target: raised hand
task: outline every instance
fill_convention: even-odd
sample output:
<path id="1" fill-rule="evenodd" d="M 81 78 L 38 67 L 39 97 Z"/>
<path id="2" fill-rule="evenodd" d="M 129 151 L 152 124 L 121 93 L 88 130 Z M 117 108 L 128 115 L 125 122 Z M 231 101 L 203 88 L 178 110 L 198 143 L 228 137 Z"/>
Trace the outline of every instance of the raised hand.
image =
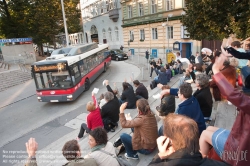
<path id="1" fill-rule="evenodd" d="M 225 56 L 223 53 L 218 57 L 216 57 L 215 63 L 213 65 L 212 69 L 214 74 L 215 74 L 219 73 L 222 68 L 223 70 L 224 65 L 223 65 L 225 61 L 226 60 L 227 60 L 226 54 Z"/>
<path id="2" fill-rule="evenodd" d="M 171 140 L 165 136 L 161 136 L 157 138 L 157 144 L 159 152 L 158 154 L 161 159 L 167 158 L 167 156 L 171 154 L 175 151 L 172 146 Z"/>
<path id="3" fill-rule="evenodd" d="M 124 103 L 120 106 L 120 113 L 124 113 L 124 111 L 126 108 L 128 103 L 126 102 Z"/>
<path id="4" fill-rule="evenodd" d="M 26 150 L 28 154 L 29 158 L 30 157 L 34 156 L 33 157 L 36 155 L 36 152 L 38 148 L 38 144 L 35 140 L 35 138 L 30 138 L 26 144 Z"/>

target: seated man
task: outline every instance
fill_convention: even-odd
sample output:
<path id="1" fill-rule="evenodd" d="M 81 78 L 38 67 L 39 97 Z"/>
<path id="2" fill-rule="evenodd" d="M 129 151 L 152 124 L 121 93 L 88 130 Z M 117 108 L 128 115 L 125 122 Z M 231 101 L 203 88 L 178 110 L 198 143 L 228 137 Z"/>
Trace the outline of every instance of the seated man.
<path id="1" fill-rule="evenodd" d="M 106 104 L 103 105 L 101 109 L 101 116 L 103 121 L 104 127 L 107 130 L 105 131 L 110 131 L 114 132 L 114 130 L 113 128 L 118 125 L 117 123 L 119 120 L 119 111 L 120 105 L 118 100 L 114 98 L 114 97 L 113 93 L 109 92 L 105 92 L 104 97 Z"/>
<path id="2" fill-rule="evenodd" d="M 162 95 L 168 94 L 178 96 L 181 101 L 181 102 L 178 106 L 176 111 L 175 112 L 176 114 L 180 114 L 185 115 L 193 119 L 197 124 L 199 129 L 199 133 L 201 134 L 203 130 L 207 129 L 206 128 L 205 121 L 199 104 L 196 98 L 192 96 L 192 89 L 191 85 L 187 83 L 183 83 L 179 88 L 180 89 L 174 88 L 167 89 L 162 91 L 161 94 Z M 163 85 L 159 85 L 158 87 L 162 86 Z"/>
<path id="3" fill-rule="evenodd" d="M 228 166 L 228 164 L 223 162 L 212 160 L 207 158 L 203 158 L 199 150 L 199 133 L 197 125 L 195 121 L 183 115 L 169 114 L 164 120 L 163 124 L 164 126 L 164 136 L 159 137 L 157 140 L 157 144 L 159 151 L 158 156 L 157 154 L 148 166 L 156 166 L 161 165 L 172 166 L 176 165 L 181 166 L 203 166 L 207 165 L 222 166 Z"/>
<path id="4" fill-rule="evenodd" d="M 88 159 L 81 158 L 81 150 L 80 145 L 79 145 L 77 140 L 72 140 L 65 143 L 62 149 L 62 153 L 63 155 L 69 162 L 65 164 L 65 166 L 70 165 L 77 165 L 81 163 L 83 163 L 80 165 L 87 166 L 97 166 L 97 164 L 95 160 L 91 158 L 86 158 Z M 35 140 L 35 138 L 30 138 L 28 142 L 26 144 L 26 149 L 29 157 L 25 166 L 37 166 L 36 159 L 36 152 L 38 147 L 38 143 Z"/>
<path id="5" fill-rule="evenodd" d="M 141 98 L 148 99 L 148 91 L 146 87 L 141 83 L 137 80 L 134 80 L 133 83 L 136 88 L 135 93 L 135 94 L 138 100 L 139 99 Z"/>

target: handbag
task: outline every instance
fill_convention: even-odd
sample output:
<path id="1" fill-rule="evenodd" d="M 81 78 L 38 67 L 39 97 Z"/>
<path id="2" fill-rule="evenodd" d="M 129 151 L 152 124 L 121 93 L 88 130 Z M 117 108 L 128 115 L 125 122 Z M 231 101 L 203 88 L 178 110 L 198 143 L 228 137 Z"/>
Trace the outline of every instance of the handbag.
<path id="1" fill-rule="evenodd" d="M 116 159 L 120 166 L 131 166 L 131 164 L 125 159 L 120 156 L 117 156 L 110 153 L 104 150 L 99 149 L 99 151 L 100 151 L 106 154 L 111 156 Z"/>

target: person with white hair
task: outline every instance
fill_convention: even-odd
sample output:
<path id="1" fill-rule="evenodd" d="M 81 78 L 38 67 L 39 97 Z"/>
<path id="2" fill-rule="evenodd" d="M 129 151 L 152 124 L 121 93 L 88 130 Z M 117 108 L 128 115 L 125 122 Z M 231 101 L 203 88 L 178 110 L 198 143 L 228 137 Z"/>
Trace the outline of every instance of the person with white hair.
<path id="1" fill-rule="evenodd" d="M 201 52 L 204 54 L 209 55 L 213 54 L 212 53 L 211 49 L 207 48 L 202 48 Z"/>
<path id="2" fill-rule="evenodd" d="M 203 56 L 203 57 L 203 61 L 207 61 L 205 62 L 212 60 L 213 58 L 212 50 L 208 48 L 202 48 L 201 53 L 203 53 L 201 54 L 206 56 Z"/>

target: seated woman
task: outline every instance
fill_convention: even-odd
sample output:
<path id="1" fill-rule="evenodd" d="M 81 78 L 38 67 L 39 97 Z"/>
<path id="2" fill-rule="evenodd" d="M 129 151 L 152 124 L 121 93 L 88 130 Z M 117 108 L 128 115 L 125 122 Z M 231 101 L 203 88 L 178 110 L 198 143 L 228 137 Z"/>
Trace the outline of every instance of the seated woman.
<path id="1" fill-rule="evenodd" d="M 160 70 L 159 70 L 155 68 L 155 72 L 156 72 L 158 76 L 154 78 L 154 79 L 150 85 L 150 88 L 153 89 L 160 83 L 160 84 L 167 85 L 168 80 L 168 76 L 166 72 L 166 69 L 163 67 L 162 66 Z"/>
<path id="2" fill-rule="evenodd" d="M 195 75 L 194 70 L 193 66 L 194 68 L 193 64 L 189 63 L 191 64 L 188 64 L 188 68 L 185 70 L 188 70 L 193 81 L 194 83 L 195 79 Z"/>
<path id="3" fill-rule="evenodd" d="M 125 152 L 125 157 L 131 159 L 139 159 L 137 152 L 145 155 L 149 154 L 154 151 L 157 145 L 156 140 L 158 136 L 157 127 L 157 122 L 155 117 L 153 113 L 151 112 L 150 107 L 147 100 L 143 99 L 139 99 L 136 103 L 137 108 L 138 112 L 138 116 L 132 120 L 126 120 L 124 113 L 124 111 L 127 105 L 127 103 L 123 103 L 120 108 L 120 122 L 122 127 L 125 128 L 132 128 L 133 133 L 134 131 L 132 138 L 130 135 L 126 133 L 122 133 L 120 137 L 121 140 L 125 147 L 126 153 Z"/>
<path id="4" fill-rule="evenodd" d="M 107 153 L 109 153 L 113 155 L 116 155 L 115 149 L 110 141 L 109 143 L 108 141 L 108 137 L 106 132 L 105 129 L 101 128 L 97 128 L 89 132 L 89 140 L 88 142 L 91 149 L 91 152 L 84 157 L 85 158 L 93 158 L 96 162 L 98 166 L 119 166 L 119 164 L 116 159 L 112 156 Z"/>
<path id="5" fill-rule="evenodd" d="M 108 133 L 109 131 L 113 132 L 116 130 L 114 128 L 119 125 L 117 123 L 119 120 L 119 109 L 120 105 L 118 100 L 115 99 L 113 93 L 111 92 L 105 92 L 104 94 L 104 98 L 106 102 L 106 104 L 102 107 L 101 112 L 101 116 L 103 121 L 104 127 Z"/>
<path id="6" fill-rule="evenodd" d="M 159 113 L 160 116 L 166 116 L 170 113 L 174 113 L 175 111 L 175 96 L 173 95 L 168 94 L 164 94 L 161 99 L 161 103 L 160 106 L 157 106 L 156 109 Z M 159 88 L 160 86 L 162 90 L 169 89 L 170 89 L 170 86 L 168 85 L 159 85 Z M 161 126 L 158 132 L 160 137 L 161 136 L 163 135 L 163 126 Z"/>
<path id="7" fill-rule="evenodd" d="M 198 101 L 202 112 L 205 120 L 209 120 L 210 117 L 212 112 L 213 103 L 212 96 L 209 86 L 209 77 L 205 74 L 204 73 L 196 75 L 196 84 L 197 90 L 195 91 L 193 95 Z"/>
<path id="8" fill-rule="evenodd" d="M 161 103 L 160 105 L 156 107 L 156 109 L 159 113 L 160 116 L 165 116 L 169 114 L 170 113 L 174 113 L 175 111 L 175 96 L 173 95 L 168 94 L 164 94 L 161 99 Z M 170 86 L 168 85 L 162 85 L 162 89 L 161 87 L 162 90 L 169 89 L 170 89 Z"/>
<path id="9" fill-rule="evenodd" d="M 127 107 L 128 109 L 132 109 L 135 108 L 136 101 L 137 99 L 132 86 L 128 83 L 127 82 L 123 82 L 122 84 L 123 88 L 123 91 L 120 99 L 119 100 L 121 104 L 125 102 L 128 102 Z"/>
<path id="10" fill-rule="evenodd" d="M 178 59 L 177 60 L 177 72 L 178 74 L 182 74 L 183 72 L 183 66 L 182 62 Z"/>
<path id="11" fill-rule="evenodd" d="M 156 83 L 156 84 L 160 83 L 164 85 L 167 85 L 168 80 L 168 76 L 166 72 L 166 69 L 163 67 L 161 67 L 160 70 L 159 70 L 155 68 L 155 72 L 156 72 L 158 76 L 154 79 Z"/>
<path id="12" fill-rule="evenodd" d="M 195 75 L 197 75 L 203 73 L 203 69 L 201 64 L 198 63 L 194 65 L 194 71 Z"/>
<path id="13" fill-rule="evenodd" d="M 162 65 L 162 61 L 160 57 L 156 63 L 158 71 L 160 68 L 161 70 Z"/>
<path id="14" fill-rule="evenodd" d="M 167 63 L 165 66 L 167 77 L 167 82 L 169 82 L 172 76 L 172 72 L 169 65 Z"/>
<path id="15" fill-rule="evenodd" d="M 180 77 L 179 82 L 179 87 L 185 82 L 192 83 L 193 82 L 189 71 L 187 68 L 186 71 L 182 77 Z"/>
<path id="16" fill-rule="evenodd" d="M 83 136 L 86 129 L 87 134 L 88 133 L 92 130 L 98 127 L 102 127 L 104 126 L 102 120 L 99 105 L 98 107 L 98 102 L 97 102 L 93 92 L 92 93 L 92 100 L 94 101 L 89 101 L 86 106 L 87 111 L 89 111 L 89 114 L 87 116 L 87 125 L 86 123 L 82 123 L 81 126 L 80 131 L 78 135 L 77 140 L 80 140 Z"/>

